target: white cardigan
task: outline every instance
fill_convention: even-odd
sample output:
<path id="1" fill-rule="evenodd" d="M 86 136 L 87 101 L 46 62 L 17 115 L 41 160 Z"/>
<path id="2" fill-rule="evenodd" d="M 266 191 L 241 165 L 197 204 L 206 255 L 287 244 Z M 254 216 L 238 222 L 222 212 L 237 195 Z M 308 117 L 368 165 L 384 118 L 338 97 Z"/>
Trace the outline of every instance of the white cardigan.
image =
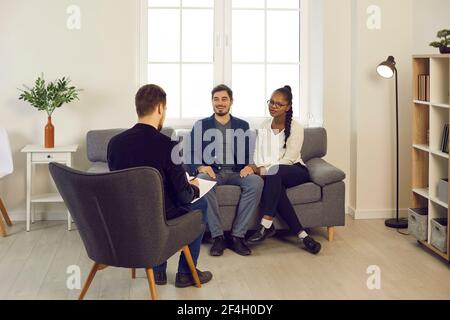
<path id="1" fill-rule="evenodd" d="M 304 139 L 304 129 L 302 125 L 296 121 L 292 119 L 291 130 L 291 134 L 287 141 L 286 149 L 284 148 L 285 134 L 284 130 L 280 131 L 271 129 L 272 122 L 272 118 L 271 118 L 263 122 L 260 129 L 257 129 L 257 134 L 254 157 L 254 164 L 258 167 L 264 167 L 267 171 L 271 166 L 278 165 L 291 165 L 298 163 L 304 164 L 301 157 L 301 150 Z"/>

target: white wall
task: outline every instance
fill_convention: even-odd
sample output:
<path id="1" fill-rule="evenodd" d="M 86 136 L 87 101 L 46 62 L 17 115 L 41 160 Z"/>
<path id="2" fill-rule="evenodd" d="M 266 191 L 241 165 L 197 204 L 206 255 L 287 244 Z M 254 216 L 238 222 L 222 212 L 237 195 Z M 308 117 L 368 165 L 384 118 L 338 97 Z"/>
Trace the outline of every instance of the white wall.
<path id="1" fill-rule="evenodd" d="M 391 1 L 387 0 L 353 0 L 355 13 L 353 23 L 355 44 L 352 50 L 353 61 L 354 65 L 352 118 L 353 130 L 356 134 L 352 143 L 355 152 L 351 155 L 356 166 L 353 170 L 355 183 L 352 198 L 353 209 L 356 210 L 356 216 L 366 218 L 391 216 L 391 208 L 395 208 L 395 181 L 396 176 L 395 161 L 395 118 L 394 81 L 381 79 L 376 73 L 376 66 L 390 55 L 396 56 L 400 80 L 399 85 L 400 107 L 400 126 L 401 130 L 400 143 L 401 164 L 400 173 L 401 190 L 400 199 L 401 207 L 408 207 L 410 191 L 410 131 L 411 125 L 410 112 L 411 90 L 412 16 L 412 2 L 408 0 Z M 381 30 L 369 30 L 365 24 L 368 18 L 367 9 L 371 5 L 378 5 L 381 10 Z"/>
<path id="2" fill-rule="evenodd" d="M 37 1 L 23 0 L 1 0 L 0 8 L 0 125 L 8 130 L 12 145 L 15 168 L 14 174 L 0 181 L 0 193 L 14 219 L 25 217 L 25 155 L 19 152 L 25 144 L 43 144 L 43 131 L 46 121 L 46 113 L 39 112 L 26 103 L 18 101 L 19 93 L 17 89 L 22 84 L 32 85 L 34 81 L 42 71 L 49 80 L 69 75 L 77 86 L 84 89 L 80 96 L 80 101 L 63 107 L 55 112 L 53 118 L 56 131 L 56 145 L 79 144 L 80 148 L 75 157 L 75 166 L 86 168 L 85 136 L 88 130 L 102 128 L 125 127 L 131 126 L 136 120 L 133 101 L 137 83 L 136 74 L 137 46 L 137 1 L 83 0 L 72 1 L 64 0 L 41 0 Z M 82 27 L 80 31 L 71 31 L 66 28 L 67 15 L 66 10 L 69 5 L 75 3 L 82 8 Z M 37 190 L 44 189 L 48 183 L 47 173 L 41 168 L 37 176 Z"/>
<path id="3" fill-rule="evenodd" d="M 438 49 L 429 46 L 429 43 L 439 39 L 436 37 L 437 31 L 444 29 L 450 29 L 450 0 L 413 0 L 413 49 L 414 53 L 431 54 L 439 53 Z"/>
<path id="4" fill-rule="evenodd" d="M 450 27 L 450 19 L 448 15 L 450 2 L 438 0 L 429 1 L 421 0 L 352 0 L 352 41 L 351 45 L 352 59 L 351 105 L 350 116 L 351 129 L 350 158 L 350 198 L 349 205 L 351 213 L 358 218 L 387 218 L 394 214 L 396 189 L 395 148 L 395 101 L 394 80 L 385 80 L 378 77 L 375 71 L 377 64 L 386 59 L 389 54 L 396 57 L 399 74 L 399 117 L 400 139 L 400 208 L 403 214 L 410 205 L 411 167 L 411 134 L 412 114 L 411 110 L 412 88 L 411 56 L 415 54 L 436 53 L 436 49 L 429 48 L 428 43 L 432 41 L 437 30 Z M 369 30 L 366 25 L 368 17 L 366 9 L 373 4 L 381 8 L 381 30 Z"/>
<path id="5" fill-rule="evenodd" d="M 324 37 L 323 41 L 324 45 L 323 78 L 323 104 L 324 126 L 327 130 L 328 138 L 328 153 L 326 160 L 345 172 L 347 176 L 346 181 L 346 203 L 349 203 L 350 195 L 350 140 L 351 84 L 351 0 L 324 0 Z"/>

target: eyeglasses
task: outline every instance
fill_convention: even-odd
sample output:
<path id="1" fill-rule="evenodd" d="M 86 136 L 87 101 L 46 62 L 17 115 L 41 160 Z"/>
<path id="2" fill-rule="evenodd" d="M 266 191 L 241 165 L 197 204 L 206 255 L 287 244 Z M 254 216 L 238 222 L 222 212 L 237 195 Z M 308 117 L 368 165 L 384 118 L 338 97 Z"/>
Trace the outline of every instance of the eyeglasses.
<path id="1" fill-rule="evenodd" d="M 288 106 L 288 104 L 282 104 L 278 102 L 274 102 L 273 100 L 268 100 L 267 103 L 269 107 L 275 107 L 276 109 L 280 109 L 280 108 Z"/>

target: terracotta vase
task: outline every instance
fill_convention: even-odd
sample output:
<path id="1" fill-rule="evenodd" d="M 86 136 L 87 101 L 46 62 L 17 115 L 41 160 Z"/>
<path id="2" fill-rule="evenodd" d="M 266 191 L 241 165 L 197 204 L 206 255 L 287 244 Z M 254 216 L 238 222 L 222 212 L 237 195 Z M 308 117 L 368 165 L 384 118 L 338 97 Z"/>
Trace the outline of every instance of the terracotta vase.
<path id="1" fill-rule="evenodd" d="M 45 127 L 45 148 L 54 148 L 54 127 L 51 121 L 51 115 L 50 117 L 49 115 L 47 124 Z"/>

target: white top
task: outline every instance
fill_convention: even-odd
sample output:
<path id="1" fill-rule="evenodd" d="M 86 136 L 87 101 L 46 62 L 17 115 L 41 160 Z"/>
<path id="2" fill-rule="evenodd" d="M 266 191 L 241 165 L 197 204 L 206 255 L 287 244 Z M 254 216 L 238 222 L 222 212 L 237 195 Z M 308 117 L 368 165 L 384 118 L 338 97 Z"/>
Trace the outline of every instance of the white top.
<path id="1" fill-rule="evenodd" d="M 287 141 L 287 145 L 284 149 L 285 137 L 284 129 L 280 132 L 271 128 L 272 122 L 272 118 L 271 118 L 263 122 L 260 129 L 257 130 L 257 134 L 254 158 L 254 162 L 257 167 L 264 167 L 267 171 L 271 166 L 278 165 L 291 165 L 298 163 L 304 164 L 301 157 L 301 150 L 304 139 L 304 129 L 302 125 L 296 121 L 292 119 L 291 130 L 291 134 Z"/>
<path id="2" fill-rule="evenodd" d="M 38 145 L 26 145 L 20 152 L 27 153 L 33 152 L 38 153 L 59 153 L 76 152 L 78 148 L 78 145 L 64 146 L 57 146 L 54 148 L 46 148 L 42 146 Z"/>

